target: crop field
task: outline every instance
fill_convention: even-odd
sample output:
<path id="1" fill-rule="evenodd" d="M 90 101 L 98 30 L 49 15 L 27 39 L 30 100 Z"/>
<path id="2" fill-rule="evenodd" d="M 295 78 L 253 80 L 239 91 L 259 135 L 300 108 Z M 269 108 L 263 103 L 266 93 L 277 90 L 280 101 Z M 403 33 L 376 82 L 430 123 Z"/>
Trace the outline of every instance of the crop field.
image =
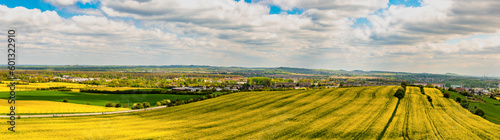
<path id="1" fill-rule="evenodd" d="M 468 107 L 473 110 L 476 108 L 483 110 L 485 113 L 485 119 L 497 124 L 500 124 L 500 101 L 489 98 L 489 96 L 485 96 L 480 98 L 484 101 L 478 102 L 469 102 L 469 106 Z M 463 102 L 464 101 L 466 100 L 465 96 L 462 95 L 456 92 L 450 91 L 444 91 L 451 94 L 450 99 L 452 99 L 461 98 Z"/>
<path id="2" fill-rule="evenodd" d="M 426 96 L 421 94 L 419 88 L 415 87 L 408 87 L 407 94 L 401 101 L 395 116 L 384 137 L 390 139 L 396 138 L 419 139 L 500 139 L 500 125 L 492 123 L 478 116 L 472 114 L 457 103 L 451 99 L 444 98 L 442 94 L 439 90 L 426 88 L 425 93 L 431 97 L 433 106 L 427 101 Z"/>
<path id="3" fill-rule="evenodd" d="M 49 83 L 29 83 L 29 85 L 16 85 L 16 91 L 30 91 L 35 90 L 38 88 L 60 87 L 64 86 L 68 88 L 72 88 L 72 91 L 79 92 L 79 89 L 91 89 L 106 90 L 111 91 L 122 90 L 126 90 L 145 89 L 149 89 L 151 88 L 146 88 L 126 87 L 110 87 L 93 85 L 83 84 L 74 83 L 58 82 L 53 82 Z M 8 84 L 13 81 L 2 81 L 0 85 L 0 91 L 10 91 Z"/>
<path id="4" fill-rule="evenodd" d="M 456 103 L 450 99 L 445 99 L 437 89 L 425 89 L 427 94 L 433 98 L 432 106 L 427 100 L 425 95 L 420 94 L 419 88 L 408 87 L 406 97 L 399 101 L 393 95 L 397 88 L 396 86 L 382 86 L 380 87 L 359 87 L 316 90 L 270 91 L 252 92 L 241 92 L 179 106 L 149 111 L 121 114 L 116 114 L 96 116 L 46 118 L 28 118 L 16 120 L 16 133 L 9 132 L 6 128 L 10 126 L 6 123 L 0 123 L 0 135 L 10 139 L 63 139 L 67 138 L 78 139 L 114 139 L 118 138 L 139 139 L 498 139 L 500 135 L 500 126 L 490 122 L 463 109 Z"/>
<path id="5" fill-rule="evenodd" d="M 202 95 L 184 95 L 162 94 L 112 94 L 90 93 L 71 92 L 63 91 L 20 91 L 16 93 L 16 101 L 25 100 L 38 100 L 51 101 L 62 102 L 64 98 L 68 98 L 69 103 L 82 104 L 86 105 L 88 102 L 90 105 L 101 106 L 105 106 L 109 102 L 127 104 L 130 106 L 134 103 L 141 102 L 148 102 L 152 105 L 155 105 L 157 101 L 160 101 L 164 99 L 168 99 L 173 100 L 177 99 L 182 100 L 188 100 L 192 98 L 196 98 Z M 0 92 L 0 99 L 8 99 L 9 96 L 9 92 Z"/>
<path id="6" fill-rule="evenodd" d="M 16 114 L 36 114 L 59 113 L 72 113 L 95 112 L 105 112 L 114 111 L 131 110 L 128 108 L 122 108 L 108 107 L 88 105 L 75 104 L 71 103 L 56 102 L 50 101 L 25 100 L 16 100 Z M 10 113 L 8 109 L 11 105 L 4 99 L 0 99 L 0 108 L 3 108 L 0 111 L 1 114 L 5 114 Z"/>

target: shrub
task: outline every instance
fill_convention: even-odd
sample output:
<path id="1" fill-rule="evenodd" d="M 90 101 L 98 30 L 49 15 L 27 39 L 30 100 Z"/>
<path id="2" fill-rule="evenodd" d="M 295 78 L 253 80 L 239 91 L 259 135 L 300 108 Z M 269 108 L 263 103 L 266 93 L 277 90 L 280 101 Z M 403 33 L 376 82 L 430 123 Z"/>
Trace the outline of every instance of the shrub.
<path id="1" fill-rule="evenodd" d="M 496 99 L 495 96 L 492 94 L 490 94 L 490 98 L 493 99 L 497 100 Z"/>
<path id="2" fill-rule="evenodd" d="M 464 96 L 473 96 L 471 94 L 465 91 L 461 91 L 460 94 Z"/>
<path id="3" fill-rule="evenodd" d="M 421 93 L 425 95 L 424 86 L 420 85 L 419 86 Z M 432 86 L 432 85 L 431 84 L 431 86 Z"/>
<path id="4" fill-rule="evenodd" d="M 140 103 L 134 103 L 131 108 L 134 109 L 143 109 L 144 108 L 142 104 Z"/>
<path id="5" fill-rule="evenodd" d="M 462 102 L 461 105 L 463 108 L 468 109 L 469 105 L 467 102 Z"/>
<path id="6" fill-rule="evenodd" d="M 406 82 L 402 82 L 401 84 L 401 88 L 402 86 L 405 92 L 406 90 L 407 83 Z"/>
<path id="7" fill-rule="evenodd" d="M 431 97 L 427 95 L 427 98 L 429 102 L 432 102 L 432 98 Z"/>
<path id="8" fill-rule="evenodd" d="M 404 88 L 401 87 L 399 88 L 398 89 L 394 95 L 396 98 L 397 96 L 399 100 L 400 99 L 404 98 L 405 94 L 405 92 Z"/>
<path id="9" fill-rule="evenodd" d="M 123 107 L 122 106 L 122 104 L 120 103 L 118 103 L 114 106 L 117 108 Z"/>
<path id="10" fill-rule="evenodd" d="M 125 105 L 122 107 L 127 108 L 129 107 L 128 104 L 123 104 Z"/>
<path id="11" fill-rule="evenodd" d="M 485 112 L 484 111 L 480 109 L 476 109 L 475 113 L 473 113 L 479 116 L 484 116 L 485 114 Z"/>
<path id="12" fill-rule="evenodd" d="M 90 105 L 90 103 L 86 103 L 86 105 Z"/>
<path id="13" fill-rule="evenodd" d="M 163 104 L 159 101 L 157 101 L 156 106 L 161 106 Z"/>
<path id="14" fill-rule="evenodd" d="M 460 103 L 461 101 L 461 99 L 462 98 L 458 97 L 457 96 L 456 101 Z"/>
<path id="15" fill-rule="evenodd" d="M 63 102 L 67 103 L 69 101 L 67 100 L 69 99 L 65 98 L 64 97 Z"/>
<path id="16" fill-rule="evenodd" d="M 107 102 L 105 106 L 108 107 L 114 107 L 115 106 L 114 103 L 110 102 L 108 102 L 108 104 Z"/>
<path id="17" fill-rule="evenodd" d="M 215 96 L 213 94 L 209 94 L 208 96 L 207 94 L 207 98 L 213 98 Z"/>
<path id="18" fill-rule="evenodd" d="M 151 107 L 149 102 L 143 102 L 142 105 L 144 108 L 148 108 Z"/>
<path id="19" fill-rule="evenodd" d="M 449 98 L 450 96 L 450 94 L 446 92 L 442 95 L 446 98 Z"/>
<path id="20" fill-rule="evenodd" d="M 167 105 L 171 103 L 172 102 L 168 99 L 165 99 L 160 102 L 162 106 L 163 105 Z"/>

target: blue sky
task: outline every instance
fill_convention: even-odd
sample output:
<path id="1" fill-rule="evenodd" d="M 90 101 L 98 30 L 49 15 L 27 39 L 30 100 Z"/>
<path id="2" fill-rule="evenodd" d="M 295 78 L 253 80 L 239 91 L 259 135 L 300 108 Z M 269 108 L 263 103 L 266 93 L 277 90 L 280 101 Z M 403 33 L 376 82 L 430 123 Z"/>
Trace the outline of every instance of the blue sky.
<path id="1" fill-rule="evenodd" d="M 76 13 L 69 11 L 64 8 L 54 6 L 51 4 L 42 0 L 24 0 L 22 1 L 4 1 L 3 0 L 1 4 L 5 5 L 10 8 L 19 7 L 17 6 L 24 7 L 30 9 L 39 9 L 42 11 L 55 11 L 61 16 L 65 18 L 69 18 L 76 15 L 81 15 L 80 13 Z M 292 10 L 284 11 L 279 6 L 275 5 L 268 5 L 270 9 L 269 14 L 282 14 L 280 13 L 285 12 L 288 14 L 294 15 L 298 15 L 302 14 L 305 10 L 296 8 Z M 420 5 L 419 0 L 389 0 L 388 6 L 395 5 L 402 5 L 410 7 L 419 7 Z M 84 3 L 79 1 L 75 3 L 76 7 L 83 9 L 98 9 L 100 5 L 100 1 Z M 354 27 L 361 25 L 372 26 L 366 18 L 356 18 L 356 21 Z M 247 3 L 252 3 L 252 0 L 243 0 Z M 234 0 L 238 2 L 241 0 Z"/>
<path id="2" fill-rule="evenodd" d="M 22 1 L 0 1 L 0 20 L 4 25 L 0 29 L 15 28 L 21 30 L 26 50 L 21 50 L 26 58 L 19 60 L 24 64 L 55 64 L 70 65 L 74 64 L 103 65 L 115 64 L 132 65 L 203 65 L 261 67 L 277 67 L 281 66 L 329 69 L 360 70 L 382 70 L 416 72 L 443 73 L 449 72 L 470 75 L 492 75 L 499 76 L 500 64 L 500 57 L 496 54 L 500 53 L 500 29 L 498 13 L 488 12 L 497 10 L 500 1 L 480 0 L 474 4 L 467 0 L 454 0 L 452 4 L 447 0 L 367 0 L 360 2 L 333 0 L 290 0 L 286 1 L 270 0 L 246 0 L 242 3 L 238 0 L 213 0 L 209 1 L 189 0 L 26 0 Z M 58 53 L 58 55 L 40 55 Z M 16 20 L 8 19 L 17 16 Z"/>

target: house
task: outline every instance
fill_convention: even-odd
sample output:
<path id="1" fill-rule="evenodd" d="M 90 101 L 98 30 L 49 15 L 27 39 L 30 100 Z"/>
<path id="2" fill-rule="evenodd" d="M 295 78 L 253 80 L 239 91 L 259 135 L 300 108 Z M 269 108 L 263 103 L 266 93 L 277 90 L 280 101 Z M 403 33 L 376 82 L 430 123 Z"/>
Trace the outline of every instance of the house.
<path id="1" fill-rule="evenodd" d="M 215 88 L 217 92 L 218 91 L 222 91 L 222 89 L 220 88 Z"/>
<path id="2" fill-rule="evenodd" d="M 296 83 L 275 83 L 274 88 L 281 87 L 293 87 L 297 85 Z"/>
<path id="3" fill-rule="evenodd" d="M 242 85 L 247 83 L 247 81 L 238 81 L 237 84 Z"/>
<path id="4" fill-rule="evenodd" d="M 482 95 L 484 91 L 484 89 L 482 88 L 473 88 L 475 89 L 470 89 L 470 92 L 474 95 Z"/>
<path id="5" fill-rule="evenodd" d="M 491 93 L 487 90 L 485 89 L 480 92 L 484 95 L 489 95 Z"/>
<path id="6" fill-rule="evenodd" d="M 336 85 L 332 85 L 334 86 L 324 86 L 327 88 L 338 88 L 340 86 Z"/>
<path id="7" fill-rule="evenodd" d="M 444 88 L 444 84 L 436 83 L 431 84 L 435 87 L 439 87 Z"/>
<path id="8" fill-rule="evenodd" d="M 414 85 L 419 85 L 426 86 L 428 84 L 426 83 L 414 83 Z"/>
<path id="9" fill-rule="evenodd" d="M 460 88 L 463 86 L 460 84 L 452 84 L 451 86 L 453 89 Z"/>
<path id="10" fill-rule="evenodd" d="M 457 92 L 461 92 L 466 90 L 465 89 L 460 87 L 456 87 L 458 88 L 455 88 Z"/>
<path id="11" fill-rule="evenodd" d="M 307 82 L 300 82 L 299 85 L 299 87 L 311 87 L 312 84 Z"/>
<path id="12" fill-rule="evenodd" d="M 172 90 L 181 91 L 201 91 L 201 89 L 200 88 L 190 87 L 178 87 L 176 88 L 172 88 Z"/>

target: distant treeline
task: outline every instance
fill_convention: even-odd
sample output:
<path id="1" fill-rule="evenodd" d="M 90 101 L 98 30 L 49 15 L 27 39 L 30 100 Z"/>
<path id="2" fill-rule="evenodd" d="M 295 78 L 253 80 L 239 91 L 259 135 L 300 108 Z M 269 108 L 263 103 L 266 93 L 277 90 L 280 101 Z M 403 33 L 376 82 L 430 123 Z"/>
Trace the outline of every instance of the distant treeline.
<path id="1" fill-rule="evenodd" d="M 61 86 L 59 87 L 55 87 L 41 88 L 37 88 L 37 90 L 49 90 L 64 91 L 71 91 L 71 88 L 67 88 L 66 86 Z"/>
<path id="2" fill-rule="evenodd" d="M 206 95 L 214 93 L 214 91 L 210 90 L 204 90 L 196 92 L 186 91 L 167 90 L 153 90 L 149 91 L 141 90 L 122 90 L 112 91 L 106 90 L 88 89 L 81 89 L 80 92 L 92 93 L 96 93 L 115 94 L 168 94 L 187 95 Z M 232 94 L 232 91 L 220 91 L 223 92 L 231 92 Z"/>

